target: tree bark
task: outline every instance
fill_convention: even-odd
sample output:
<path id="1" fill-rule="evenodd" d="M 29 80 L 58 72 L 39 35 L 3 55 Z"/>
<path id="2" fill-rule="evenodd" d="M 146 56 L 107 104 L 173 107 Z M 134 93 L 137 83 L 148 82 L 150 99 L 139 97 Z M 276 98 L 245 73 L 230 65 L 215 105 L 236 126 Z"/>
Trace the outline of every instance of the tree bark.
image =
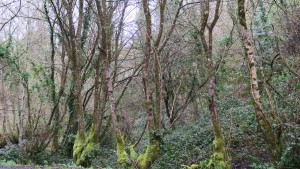
<path id="1" fill-rule="evenodd" d="M 244 50 L 245 50 L 245 55 L 247 60 L 248 68 L 250 76 L 250 92 L 251 92 L 254 103 L 254 108 L 256 116 L 256 119 L 261 129 L 264 136 L 265 142 L 266 140 L 268 150 L 270 154 L 271 159 L 275 167 L 278 168 L 278 161 L 280 158 L 282 150 L 281 139 L 275 134 L 269 121 L 265 116 L 260 99 L 260 93 L 257 74 L 255 57 L 254 50 L 254 45 L 253 41 L 252 36 L 248 35 L 246 20 L 245 9 L 245 1 L 243 0 L 238 0 L 238 15 L 239 21 L 241 26 L 240 26 Z"/>
<path id="2" fill-rule="evenodd" d="M 201 24 L 199 32 L 200 36 L 200 39 L 202 43 L 207 60 L 207 68 L 209 73 L 211 74 L 208 80 L 209 108 L 213 125 L 214 134 L 213 149 L 213 154 L 210 159 L 200 163 L 200 168 L 222 168 L 226 169 L 231 168 L 231 166 L 225 150 L 225 142 L 224 138 L 222 134 L 220 120 L 219 122 L 218 116 L 217 107 L 215 99 L 216 95 L 215 93 L 216 79 L 216 73 L 215 66 L 213 62 L 212 52 L 213 50 L 213 30 L 219 18 L 220 13 L 219 11 L 221 7 L 221 0 L 217 0 L 215 9 L 213 19 L 211 23 L 209 23 L 210 5 L 210 1 L 206 1 L 205 4 L 202 4 L 202 17 Z M 206 40 L 205 33 L 206 28 L 208 28 L 208 41 Z"/>

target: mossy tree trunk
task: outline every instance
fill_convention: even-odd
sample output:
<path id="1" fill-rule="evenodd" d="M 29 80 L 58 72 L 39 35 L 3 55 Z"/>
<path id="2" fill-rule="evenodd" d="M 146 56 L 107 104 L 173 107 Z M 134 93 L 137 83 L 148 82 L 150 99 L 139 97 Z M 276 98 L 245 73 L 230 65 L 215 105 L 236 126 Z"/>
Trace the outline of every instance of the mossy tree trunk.
<path id="1" fill-rule="evenodd" d="M 67 19 L 68 17 L 69 26 L 68 24 L 69 30 L 69 45 L 67 49 L 72 65 L 72 74 L 74 90 L 73 89 L 75 103 L 74 101 L 74 113 L 76 113 L 78 118 L 78 129 L 73 148 L 73 157 L 76 164 L 78 164 L 78 160 L 80 159 L 80 155 L 79 155 L 82 151 L 84 147 L 83 144 L 85 140 L 85 135 L 84 114 L 82 104 L 82 58 L 81 51 L 82 53 L 81 44 L 81 32 L 83 24 L 83 0 L 79 0 L 79 5 L 78 14 L 79 12 L 78 20 L 77 31 L 75 32 L 74 20 L 72 15 L 74 11 L 73 10 L 73 5 L 72 3 L 68 4 L 65 3 L 64 5 L 66 9 L 68 14 Z"/>
<path id="2" fill-rule="evenodd" d="M 220 10 L 222 1 L 221 0 L 217 0 L 213 17 L 211 23 L 209 23 L 211 3 L 210 1 L 206 1 L 201 5 L 202 11 L 201 15 L 202 19 L 201 20 L 201 25 L 199 31 L 200 38 L 207 60 L 207 69 L 210 75 L 208 82 L 209 102 L 209 108 L 211 116 L 213 127 L 214 134 L 213 149 L 213 154 L 209 160 L 202 161 L 199 165 L 193 165 L 188 168 L 206 168 L 210 169 L 219 168 L 231 168 L 230 160 L 225 149 L 225 141 L 221 129 L 221 125 L 218 116 L 217 107 L 215 99 L 216 95 L 215 93 L 216 79 L 216 71 L 217 65 L 214 64 L 212 55 L 213 47 L 212 49 L 213 41 L 213 30 L 219 18 L 220 14 Z M 205 33 L 206 27 L 208 30 L 208 34 L 206 37 Z"/>
<path id="3" fill-rule="evenodd" d="M 100 130 L 102 126 L 102 122 L 105 111 L 106 102 L 107 98 L 107 88 L 103 80 L 105 75 L 101 67 L 101 63 L 103 64 L 107 63 L 107 55 L 108 51 L 107 44 L 112 42 L 110 40 L 106 25 L 110 25 L 110 19 L 105 16 L 98 16 L 102 21 L 98 22 L 99 29 L 98 33 L 98 37 L 95 42 L 100 50 L 100 51 L 96 58 L 94 67 L 95 71 L 94 92 L 94 107 L 92 125 L 86 137 L 83 139 L 81 139 L 78 134 L 76 139 L 78 141 L 76 146 L 76 140 L 74 145 L 73 156 L 77 166 L 78 165 L 86 167 L 90 166 L 90 160 L 86 157 L 96 149 L 99 143 L 99 136 Z M 87 9 L 88 14 L 90 13 L 91 7 Z M 88 4 L 90 5 L 92 4 L 92 0 L 90 0 Z M 85 28 L 88 29 L 88 24 Z M 104 5 L 103 9 L 107 7 Z M 102 78 L 101 83 L 100 80 L 101 76 Z M 99 61 L 103 60 L 103 62 Z M 107 11 L 102 11 L 105 12 Z M 86 18 L 88 17 L 83 17 Z"/>
<path id="4" fill-rule="evenodd" d="M 125 149 L 126 145 L 123 137 L 119 130 L 114 117 L 113 104 L 111 99 L 111 105 L 112 121 L 115 129 L 115 133 L 117 141 L 117 149 L 118 161 L 122 166 L 126 168 L 130 168 L 149 169 L 153 163 L 158 157 L 159 151 L 160 151 L 161 137 L 158 133 L 160 129 L 162 120 L 161 121 L 162 116 L 161 112 L 162 108 L 162 93 L 161 74 L 160 55 L 163 49 L 167 43 L 175 27 L 176 22 L 183 2 L 183 0 L 180 1 L 176 14 L 172 22 L 171 26 L 167 31 L 164 26 L 165 24 L 164 14 L 166 6 L 167 0 L 162 0 L 157 2 L 159 7 L 159 28 L 158 33 L 155 40 L 152 33 L 152 21 L 149 6 L 148 0 L 143 0 L 142 2 L 144 17 L 145 15 L 145 47 L 143 64 L 142 71 L 142 78 L 143 82 L 145 110 L 147 115 L 147 126 L 148 136 L 149 142 L 143 153 L 138 156 L 134 149 L 133 145 L 129 147 L 129 152 L 127 153 Z M 151 68 L 149 66 L 152 55 L 154 63 L 153 65 L 154 75 L 155 85 L 154 91 L 151 91 L 151 86 L 149 78 Z M 110 97 L 114 96 L 113 95 L 111 90 L 114 89 L 110 87 L 111 80 L 107 76 L 109 92 Z M 164 39 L 162 35 L 164 31 L 168 32 Z M 150 93 L 155 93 L 155 97 L 152 102 L 152 94 Z M 152 106 L 155 105 L 155 108 Z"/>
<path id="5" fill-rule="evenodd" d="M 117 141 L 117 151 L 118 161 L 123 167 L 127 168 L 136 167 L 134 168 L 145 169 L 150 168 L 153 161 L 157 158 L 159 150 L 160 143 L 160 139 L 157 139 L 157 137 L 154 137 L 156 131 L 158 130 L 159 122 L 155 121 L 153 109 L 153 105 L 152 101 L 149 87 L 148 70 L 149 63 L 151 50 L 151 41 L 152 37 L 151 30 L 151 15 L 149 9 L 147 0 L 144 0 L 143 3 L 144 12 L 146 17 L 146 35 L 147 33 L 145 45 L 146 49 L 145 52 L 145 56 L 143 66 L 143 73 L 142 71 L 145 96 L 145 107 L 147 115 L 147 119 L 149 136 L 149 144 L 146 149 L 144 154 L 139 155 L 138 157 L 131 145 L 129 156 L 125 148 L 126 147 L 124 139 L 122 135 L 119 130 L 116 117 L 115 107 L 115 103 L 113 93 L 112 79 L 111 77 L 109 67 L 107 70 L 108 94 L 109 93 L 112 122 L 114 129 L 115 134 Z M 159 118 L 155 120 L 160 120 Z"/>
<path id="6" fill-rule="evenodd" d="M 214 134 L 215 138 L 213 142 L 213 154 L 208 164 L 204 167 L 213 168 L 223 167 L 226 168 L 230 168 L 229 161 L 225 149 L 225 141 L 222 133 L 220 121 L 218 117 L 217 106 L 215 100 L 216 72 L 216 66 L 213 62 L 212 52 L 213 48 L 213 30 L 220 16 L 221 0 L 217 0 L 214 13 L 213 19 L 211 23 L 208 23 L 210 5 L 210 1 L 206 1 L 202 15 L 202 19 L 200 31 L 200 38 L 207 58 L 207 62 L 208 66 L 207 65 L 208 72 L 212 74 L 208 81 L 209 103 L 209 108 L 213 124 Z M 208 29 L 208 41 L 206 40 L 205 35 L 205 30 L 206 26 Z"/>
<path id="7" fill-rule="evenodd" d="M 278 168 L 278 162 L 281 156 L 282 150 L 282 142 L 280 136 L 273 130 L 270 122 L 263 112 L 262 104 L 260 100 L 260 92 L 258 84 L 258 80 L 256 66 L 254 45 L 253 41 L 252 36 L 248 35 L 245 10 L 245 0 L 238 0 L 238 15 L 240 26 L 243 44 L 247 61 L 250 78 L 250 82 L 251 92 L 254 103 L 254 108 L 256 116 L 256 119 L 263 133 L 265 140 L 267 144 L 267 148 L 270 154 L 271 159 L 275 167 Z"/>
<path id="8" fill-rule="evenodd" d="M 77 123 L 77 133 L 73 147 L 73 157 L 76 164 L 86 167 L 90 165 L 90 160 L 86 157 L 98 146 L 99 140 L 99 135 L 102 124 L 102 119 L 104 115 L 107 97 L 107 86 L 106 86 L 104 69 L 101 68 L 101 64 L 108 64 L 107 57 L 109 55 L 109 51 L 111 40 L 109 30 L 110 32 L 111 21 L 114 10 L 110 10 L 108 15 L 96 17 L 101 20 L 98 24 L 99 30 L 97 37 L 93 43 L 90 53 L 89 60 L 83 63 L 83 52 L 87 37 L 88 30 L 89 30 L 91 14 L 91 5 L 93 4 L 93 0 L 86 1 L 80 0 L 69 3 L 63 2 L 61 5 L 67 12 L 66 18 L 68 22 L 68 27 L 61 21 L 64 16 L 57 12 L 58 6 L 52 1 L 50 1 L 59 23 L 65 44 L 66 50 L 72 65 L 72 72 L 73 82 L 71 98 L 74 102 L 74 105 L 70 103 L 71 111 L 69 122 L 67 135 L 72 132 L 73 128 Z M 95 79 L 93 88 L 94 90 L 94 107 L 93 118 L 91 127 L 87 133 L 84 123 L 84 113 L 83 109 L 85 104 L 82 100 L 82 89 L 87 73 L 92 68 L 90 67 L 97 49 L 101 50 L 96 57 L 94 66 L 95 72 Z M 78 21 L 76 21 L 77 26 L 74 26 L 74 5 L 79 4 L 78 11 Z M 116 6 L 109 6 L 110 9 L 116 9 L 117 3 L 108 3 Z M 105 7 L 106 1 L 102 1 L 102 9 L 107 9 Z M 96 1 L 97 4 L 100 1 Z M 103 63 L 99 62 L 103 60 Z M 106 13 L 105 10 L 102 12 Z"/>
<path id="9" fill-rule="evenodd" d="M 95 60 L 95 69 L 94 94 L 94 108 L 92 126 L 89 132 L 87 137 L 83 140 L 78 137 L 78 149 L 74 149 L 74 156 L 76 160 L 76 165 L 86 166 L 84 167 L 91 165 L 86 156 L 96 149 L 99 143 L 100 135 L 100 131 L 102 127 L 102 121 L 106 110 L 106 104 L 109 98 L 111 104 L 110 108 L 112 121 L 114 128 L 116 123 L 116 112 L 115 114 L 116 105 L 115 100 L 113 94 L 113 89 L 114 83 L 112 79 L 115 79 L 117 74 L 115 69 L 114 74 L 111 74 L 110 64 L 113 62 L 113 58 L 117 59 L 119 54 L 120 54 L 119 50 L 120 43 L 119 39 L 123 28 L 123 23 L 125 12 L 127 5 L 128 1 L 122 2 L 109 2 L 97 0 L 96 2 L 97 14 L 98 18 L 97 22 L 98 26 L 98 37 L 99 41 L 97 46 L 99 50 L 99 54 Z M 114 45 L 116 46 L 112 46 L 112 37 L 114 29 L 112 21 L 113 17 L 114 11 L 119 5 L 120 7 L 123 2 L 123 7 L 119 26 L 115 37 L 116 39 Z M 114 60 L 116 66 L 117 64 L 117 60 Z M 117 66 L 114 67 L 117 69 Z"/>
<path id="10" fill-rule="evenodd" d="M 73 148 L 73 156 L 75 161 L 77 161 L 78 155 L 77 153 L 81 151 L 82 147 L 82 142 L 84 142 L 85 138 L 84 111 L 82 105 L 82 86 L 83 88 L 82 75 L 83 60 L 82 51 L 82 36 L 84 19 L 83 16 L 84 0 L 79 0 L 78 3 L 79 7 L 78 8 L 78 19 L 76 22 L 77 25 L 75 27 L 74 17 L 73 13 L 75 13 L 74 9 L 75 1 L 70 3 L 62 2 L 61 6 L 57 6 L 57 4 L 51 0 L 50 3 L 54 12 L 56 18 L 57 18 L 60 29 L 64 40 L 65 46 L 66 51 L 71 63 L 72 76 L 72 80 L 73 90 L 72 90 L 74 98 L 74 106 L 73 117 L 78 117 L 78 125 L 77 134 Z M 64 15 L 57 10 L 62 7 L 67 13 L 66 17 L 61 15 Z M 62 20 L 67 19 L 67 26 Z"/>

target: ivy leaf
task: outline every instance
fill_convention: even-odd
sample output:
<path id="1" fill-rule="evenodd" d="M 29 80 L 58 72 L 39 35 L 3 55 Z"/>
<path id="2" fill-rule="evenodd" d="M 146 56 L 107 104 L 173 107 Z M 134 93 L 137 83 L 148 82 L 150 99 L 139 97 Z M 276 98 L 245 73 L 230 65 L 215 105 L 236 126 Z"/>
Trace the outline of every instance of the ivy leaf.
<path id="1" fill-rule="evenodd" d="M 30 76 L 29 72 L 25 72 L 27 71 L 21 73 L 21 77 L 26 81 L 28 81 L 28 80 Z"/>
<path id="2" fill-rule="evenodd" d="M 300 89 L 300 83 L 299 83 L 295 85 L 295 89 Z"/>

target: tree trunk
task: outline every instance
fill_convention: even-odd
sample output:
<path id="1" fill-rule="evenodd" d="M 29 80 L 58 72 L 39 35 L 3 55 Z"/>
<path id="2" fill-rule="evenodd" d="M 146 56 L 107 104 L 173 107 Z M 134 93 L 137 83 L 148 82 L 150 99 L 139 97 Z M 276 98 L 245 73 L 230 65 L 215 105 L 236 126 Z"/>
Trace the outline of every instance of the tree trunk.
<path id="1" fill-rule="evenodd" d="M 225 150 L 225 142 L 224 138 L 222 134 L 220 122 L 218 118 L 217 106 L 215 99 L 216 73 L 215 66 L 213 62 L 212 52 L 213 50 L 212 46 L 213 44 L 212 37 L 213 30 L 219 18 L 220 13 L 219 12 L 221 4 L 221 0 L 217 0 L 213 18 L 212 22 L 208 23 L 210 11 L 210 1 L 206 1 L 206 2 L 202 7 L 202 17 L 200 29 L 199 33 L 201 42 L 205 52 L 207 58 L 208 64 L 207 68 L 209 73 L 211 74 L 208 80 L 209 84 L 208 83 L 209 103 L 209 108 L 211 116 L 213 127 L 214 133 L 213 150 L 213 154 L 209 160 L 201 161 L 200 166 L 196 165 L 198 168 L 222 168 L 226 169 L 231 168 L 231 166 Z M 205 34 L 205 30 L 207 26 L 208 30 L 208 42 L 206 39 Z M 193 164 L 192 166 L 189 168 L 193 168 Z"/>
<path id="2" fill-rule="evenodd" d="M 9 127 L 8 122 L 7 124 L 8 118 L 8 112 L 7 114 L 8 108 L 7 102 L 8 98 L 7 100 L 6 95 L 4 88 L 4 82 L 2 78 L 1 82 L 1 86 L 2 90 L 0 93 L 1 93 L 0 98 L 0 109 L 2 109 L 2 113 L 1 112 L 0 115 L 2 114 L 2 119 L 3 121 L 2 120 L 3 135 L 6 145 L 11 146 L 9 145 L 13 145 L 12 144 L 9 137 L 10 137 L 9 133 L 7 131 L 7 127 Z M 0 74 L 1 77 L 3 74 L 1 69 Z M 13 137 L 13 133 L 11 133 L 11 137 Z"/>
<path id="3" fill-rule="evenodd" d="M 265 141 L 266 141 L 268 150 L 270 154 L 271 159 L 275 167 L 278 168 L 278 162 L 280 159 L 281 154 L 282 150 L 281 139 L 280 137 L 279 139 L 273 130 L 271 124 L 265 116 L 263 111 L 262 104 L 260 100 L 260 93 L 258 83 L 256 65 L 254 51 L 254 46 L 252 36 L 249 36 L 247 30 L 246 18 L 245 13 L 244 0 L 238 0 L 238 13 L 239 21 L 241 26 L 240 29 L 242 37 L 243 44 L 247 61 L 249 73 L 250 75 L 250 92 L 251 92 L 254 103 L 254 108 L 256 116 L 256 119 L 263 133 Z"/>

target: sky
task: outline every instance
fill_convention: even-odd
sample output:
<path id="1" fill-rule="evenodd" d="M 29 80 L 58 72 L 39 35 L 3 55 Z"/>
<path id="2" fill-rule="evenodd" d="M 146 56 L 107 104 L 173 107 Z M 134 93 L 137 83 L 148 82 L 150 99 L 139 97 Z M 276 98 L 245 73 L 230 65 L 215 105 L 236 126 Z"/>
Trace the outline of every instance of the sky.
<path id="1" fill-rule="evenodd" d="M 46 22 L 46 21 L 42 13 L 43 11 L 43 1 L 39 0 L 0 0 L 0 44 L 6 41 L 8 38 L 9 33 L 13 33 L 13 38 L 20 39 L 24 38 L 27 30 L 37 31 L 41 25 L 41 22 Z M 136 30 L 136 23 L 135 21 L 138 13 L 136 0 L 129 2 L 129 5 L 126 11 L 125 22 L 125 31 L 124 36 L 129 37 L 136 32 L 133 31 Z"/>

